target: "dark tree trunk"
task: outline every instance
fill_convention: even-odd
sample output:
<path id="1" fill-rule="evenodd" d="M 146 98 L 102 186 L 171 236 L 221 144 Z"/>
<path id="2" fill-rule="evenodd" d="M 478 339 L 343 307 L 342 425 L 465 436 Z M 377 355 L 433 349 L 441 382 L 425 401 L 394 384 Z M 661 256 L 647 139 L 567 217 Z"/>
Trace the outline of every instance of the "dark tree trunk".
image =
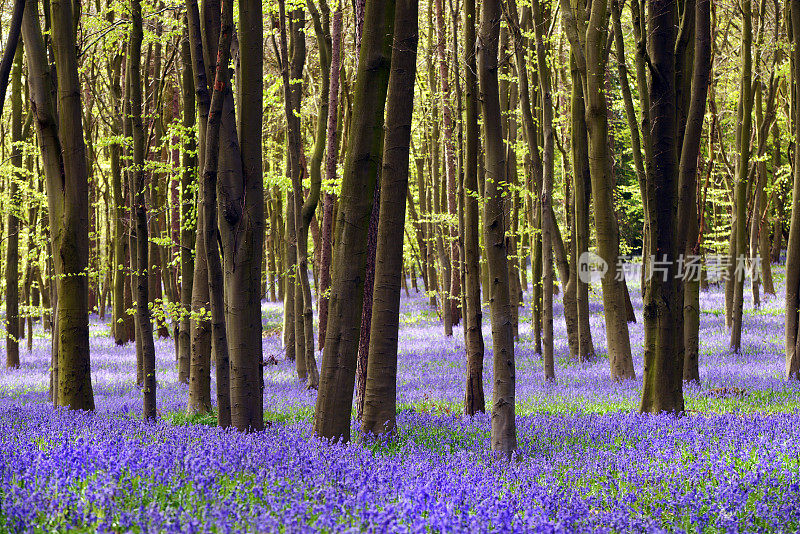
<path id="1" fill-rule="evenodd" d="M 141 49 L 143 36 L 141 4 L 139 0 L 131 0 L 131 20 L 128 62 L 127 69 L 130 73 L 130 105 L 133 140 L 132 199 L 136 220 L 137 251 L 136 276 L 137 283 L 136 300 L 136 318 L 142 349 L 143 377 L 143 416 L 145 420 L 155 420 L 157 416 L 156 401 L 155 352 L 149 305 L 148 254 L 149 250 L 147 209 L 145 203 L 145 190 L 146 186 L 144 177 L 145 139 L 142 115 Z"/>
<path id="2" fill-rule="evenodd" d="M 362 431 L 373 433 L 391 432 L 395 428 L 397 353 L 399 321 L 400 285 L 403 274 L 403 249 L 406 201 L 409 172 L 409 153 L 414 97 L 418 32 L 418 0 L 399 0 L 396 5 L 394 41 L 386 108 L 386 129 L 381 176 L 381 193 L 376 260 L 372 321 L 362 423 Z"/>
<path id="3" fill-rule="evenodd" d="M 339 100 L 339 84 L 341 64 L 342 18 L 341 6 L 337 6 L 333 16 L 331 56 L 330 67 L 328 97 L 329 95 L 326 139 L 326 180 L 333 181 L 336 177 L 336 169 L 338 156 L 337 123 L 337 116 Z M 319 347 L 323 350 L 327 326 L 329 298 L 328 293 L 331 281 L 331 266 L 334 196 L 330 193 L 325 193 L 323 200 L 323 219 L 321 232 L 322 246 L 320 263 L 319 314 Z"/>
<path id="4" fill-rule="evenodd" d="M 787 378 L 796 380 L 800 379 L 800 308 L 800 150 L 794 149 L 792 206 L 789 235 L 786 256 L 786 337 L 785 371 Z M 800 79 L 800 24 L 800 0 L 792 0 L 790 4 L 792 28 L 790 38 L 793 45 L 792 56 L 792 83 L 797 84 Z M 793 136 L 795 147 L 800 146 L 800 120 L 795 120 Z M 793 103 L 793 112 L 795 117 L 800 117 L 800 98 L 794 98 Z"/>
<path id="5" fill-rule="evenodd" d="M 23 123 L 22 114 L 22 59 L 23 47 L 19 44 L 16 51 L 12 74 L 11 86 L 11 108 L 12 112 L 11 135 L 12 144 L 10 160 L 15 172 L 10 176 L 8 193 L 11 204 L 8 214 L 6 260 L 6 367 L 11 368 L 18 368 L 20 364 L 19 349 L 20 328 L 19 307 L 19 220 L 16 214 L 21 207 L 17 181 L 22 179 L 20 172 L 22 168 L 22 151 L 19 143 L 23 141 L 22 130 Z"/>
<path id="6" fill-rule="evenodd" d="M 195 199 L 192 186 L 195 182 L 198 164 L 196 152 L 197 147 L 196 138 L 192 135 L 186 138 L 182 150 L 182 163 L 180 203 L 180 294 L 181 312 L 178 337 L 178 381 L 184 383 L 189 383 L 191 354 L 191 301 L 193 288 L 194 256 L 196 229 L 192 221 L 196 220 Z M 187 22 L 186 33 L 181 42 L 182 66 L 183 127 L 188 130 L 194 127 L 196 122 L 194 82 L 192 72 L 190 43 Z"/>
<path id="7" fill-rule="evenodd" d="M 476 38 L 476 0 L 465 0 L 464 44 L 465 56 L 465 150 L 463 196 L 464 208 L 464 222 L 465 318 L 465 344 L 467 355 L 467 381 L 465 391 L 465 414 L 472 415 L 486 410 L 483 381 L 484 353 L 484 343 L 482 331 L 482 309 L 480 279 L 480 258 L 478 188 L 477 180 L 478 168 L 478 156 L 480 145 L 478 119 L 478 89 L 475 52 Z"/>
<path id="8" fill-rule="evenodd" d="M 481 7 L 479 46 L 477 53 L 477 69 L 480 88 L 482 113 L 485 132 L 486 176 L 485 193 L 486 197 L 484 231 L 490 281 L 490 305 L 493 343 L 494 375 L 491 439 L 493 450 L 509 458 L 516 449 L 514 342 L 510 306 L 509 283 L 505 234 L 507 227 L 503 206 L 503 185 L 506 181 L 505 148 L 503 138 L 498 80 L 498 49 L 501 20 L 501 6 L 499 0 L 484 0 Z"/>
<path id="9" fill-rule="evenodd" d="M 544 374 L 546 379 L 555 380 L 554 362 L 553 317 L 553 289 L 554 279 L 553 256 L 553 228 L 556 223 L 552 216 L 552 204 L 554 161 L 553 105 L 550 71 L 544 41 L 547 31 L 547 24 L 541 3 L 537 0 L 534 5 L 536 46 L 537 51 L 539 75 L 539 86 L 541 91 L 544 140 L 543 149 L 543 176 L 541 194 L 542 225 L 543 304 L 542 309 Z"/>
<path id="10" fill-rule="evenodd" d="M 367 245 L 367 260 L 362 313 L 359 340 L 359 345 L 356 366 L 356 417 L 360 422 L 363 414 L 370 341 L 371 333 L 372 315 L 378 233 L 380 197 L 380 180 L 375 187 L 372 212 L 370 218 Z"/>
<path id="11" fill-rule="evenodd" d="M 220 154 L 220 133 L 224 103 L 229 90 L 229 77 L 228 66 L 233 29 L 233 2 L 223 0 L 223 6 L 218 48 L 218 61 L 209 110 L 206 131 L 205 157 L 203 172 L 203 195 L 202 202 L 205 225 L 203 229 L 203 234 L 208 272 L 208 283 L 210 298 L 212 336 L 216 361 L 217 396 L 218 408 L 218 425 L 224 429 L 231 425 L 231 401 L 230 366 L 225 311 L 224 278 L 222 262 L 219 249 L 219 231 L 217 222 L 217 207 L 218 173 Z"/>
<path id="12" fill-rule="evenodd" d="M 367 237 L 377 178 L 379 173 L 383 143 L 383 121 L 393 42 L 395 1 L 366 3 L 362 42 L 355 88 L 352 120 L 348 136 L 348 146 L 337 221 L 329 315 L 319 392 L 317 396 L 314 429 L 317 436 L 348 441 L 350 437 L 350 422 L 360 321 L 362 313 L 367 254 Z"/>
<path id="13" fill-rule="evenodd" d="M 742 0 L 742 69 L 740 90 L 741 130 L 739 137 L 739 158 L 737 166 L 737 177 L 735 189 L 735 213 L 732 234 L 736 236 L 731 249 L 731 264 L 734 266 L 746 256 L 748 242 L 747 227 L 748 181 L 750 162 L 750 142 L 752 126 L 752 109 L 753 105 L 752 90 L 752 29 L 751 4 L 750 0 Z M 731 329 L 730 350 L 738 353 L 741 348 L 741 343 L 744 297 L 744 273 L 737 269 L 729 281 L 733 288 L 731 311 Z"/>
<path id="14" fill-rule="evenodd" d="M 47 185 L 48 207 L 56 283 L 57 304 L 54 331 L 54 353 L 57 357 L 55 368 L 56 384 L 56 404 L 74 409 L 94 410 L 94 402 L 90 370 L 88 312 L 88 281 L 84 274 L 88 265 L 88 184 L 85 147 L 83 141 L 81 108 L 72 5 L 61 0 L 50 0 L 51 35 L 58 83 L 57 92 L 53 86 L 44 46 L 37 3 L 27 2 L 23 19 L 23 32 L 28 69 L 29 95 L 39 138 Z"/>
<path id="15" fill-rule="evenodd" d="M 209 301 L 208 268 L 206 258 L 205 239 L 196 239 L 194 269 L 192 283 L 191 304 L 192 316 L 190 322 L 190 348 L 189 391 L 188 412 L 202 414 L 211 412 L 210 374 L 211 356 L 211 327 L 207 311 L 210 307 Z M 210 102 L 200 23 L 200 15 L 196 0 L 186 0 L 189 41 L 195 92 L 198 112 L 198 168 L 204 168 L 205 156 L 206 131 Z M 197 216 L 197 230 L 202 236 L 205 229 L 205 219 L 203 214 L 202 203 L 204 193 L 203 180 L 198 183 Z"/>

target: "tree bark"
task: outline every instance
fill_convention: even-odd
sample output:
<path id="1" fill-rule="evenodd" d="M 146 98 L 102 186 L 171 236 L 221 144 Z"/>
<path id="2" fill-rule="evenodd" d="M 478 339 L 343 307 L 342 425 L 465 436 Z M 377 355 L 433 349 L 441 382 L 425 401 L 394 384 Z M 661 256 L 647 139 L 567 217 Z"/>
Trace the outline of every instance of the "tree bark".
<path id="1" fill-rule="evenodd" d="M 746 255 L 748 241 L 746 221 L 747 213 L 748 180 L 750 163 L 750 141 L 752 126 L 752 109 L 753 105 L 752 90 L 752 33 L 751 0 L 743 0 L 742 5 L 743 18 L 742 25 L 742 73 L 740 81 L 741 131 L 739 138 L 739 160 L 737 166 L 737 179 L 735 189 L 735 214 L 733 222 L 735 237 L 735 245 L 732 249 L 731 264 L 735 266 Z M 733 293 L 731 312 L 731 330 L 730 349 L 737 354 L 741 348 L 745 273 L 736 268 L 732 281 Z"/>
<path id="2" fill-rule="evenodd" d="M 409 174 L 409 153 L 414 97 L 418 32 L 418 0 L 399 0 L 396 4 L 394 40 L 386 107 L 386 129 L 382 162 L 380 211 L 376 254 L 372 320 L 362 423 L 362 431 L 369 433 L 382 433 L 391 432 L 395 429 L 397 356 L 401 280 L 403 276 L 403 248 L 405 221 L 405 211 Z"/>
<path id="3" fill-rule="evenodd" d="M 9 78 L 19 50 L 18 44 L 22 26 L 22 20 L 25 8 L 26 0 L 15 0 L 8 28 L 8 34 L 6 40 L 6 46 L 0 64 L 0 116 L 2 116 L 5 99 Z"/>
<path id="4" fill-rule="evenodd" d="M 208 267 L 206 259 L 205 239 L 196 239 L 194 269 L 192 283 L 190 334 L 190 359 L 188 412 L 202 414 L 211 412 L 210 374 L 211 356 L 211 325 L 208 317 L 209 303 Z M 206 128 L 210 104 L 210 96 L 208 88 L 199 10 L 196 0 L 187 0 L 187 18 L 191 60 L 198 114 L 198 168 L 203 168 L 205 164 Z M 196 208 L 197 216 L 197 230 L 202 236 L 206 226 L 202 206 L 204 191 L 203 180 L 198 182 L 198 191 Z"/>
<path id="5" fill-rule="evenodd" d="M 23 32 L 28 69 L 29 95 L 39 138 L 47 185 L 48 206 L 58 301 L 56 315 L 54 352 L 57 356 L 57 373 L 56 404 L 74 409 L 94 410 L 94 402 L 90 370 L 88 312 L 88 282 L 85 273 L 88 263 L 88 187 L 85 149 L 82 132 L 82 120 L 72 6 L 62 0 L 50 0 L 51 33 L 58 83 L 56 92 L 50 76 L 39 19 L 37 2 L 27 3 L 23 20 Z"/>
<path id="6" fill-rule="evenodd" d="M 499 0 L 484 0 L 481 6 L 479 41 L 477 52 L 477 68 L 481 98 L 481 105 L 485 132 L 486 182 L 485 191 L 486 195 L 484 230 L 490 282 L 490 305 L 493 343 L 494 377 L 491 436 L 492 450 L 506 457 L 510 457 L 516 449 L 514 343 L 510 307 L 509 282 L 505 233 L 507 226 L 503 204 L 503 190 L 506 179 L 506 167 L 501 119 L 498 79 L 498 49 L 501 19 L 501 8 Z"/>
<path id="7" fill-rule="evenodd" d="M 206 145 L 203 175 L 203 195 L 202 202 L 205 225 L 203 229 L 203 234 L 208 272 L 208 283 L 210 298 L 212 336 L 216 361 L 217 397 L 218 409 L 218 425 L 224 429 L 231 425 L 230 366 L 225 311 L 224 278 L 223 268 L 219 248 L 219 231 L 217 221 L 217 207 L 218 173 L 220 154 L 220 133 L 224 103 L 229 89 L 229 74 L 230 48 L 233 31 L 233 2 L 223 0 L 222 12 L 215 79 L 211 99 L 206 130 Z"/>
<path id="8" fill-rule="evenodd" d="M 435 7 L 437 44 L 436 48 L 439 61 L 439 68 L 440 98 L 442 110 L 443 141 L 445 149 L 445 157 L 447 212 L 450 218 L 457 218 L 457 184 L 454 138 L 453 114 L 450 102 L 450 87 L 448 58 L 446 52 L 446 30 L 445 19 L 441 0 L 434 0 Z M 449 261 L 451 268 L 449 295 L 449 302 L 452 325 L 456 326 L 460 323 L 461 312 L 459 306 L 461 289 L 460 284 L 460 277 L 455 274 L 458 270 L 459 258 L 459 250 L 457 244 L 458 235 L 456 226 L 448 222 L 445 233 L 449 246 Z"/>
<path id="9" fill-rule="evenodd" d="M 6 364 L 7 368 L 16 368 L 20 367 L 19 344 L 20 333 L 19 304 L 19 220 L 17 214 L 21 207 L 17 180 L 22 180 L 22 150 L 20 144 L 23 140 L 22 131 L 23 122 L 22 115 L 22 58 L 23 48 L 20 43 L 17 47 L 13 66 L 11 84 L 11 138 L 12 144 L 10 162 L 14 169 L 13 173 L 9 178 L 9 187 L 8 192 L 11 205 L 8 211 L 6 261 Z"/>
<path id="10" fill-rule="evenodd" d="M 465 0 L 464 10 L 465 90 L 465 151 L 463 192 L 464 216 L 465 324 L 465 346 L 467 354 L 467 381 L 465 391 L 465 414 L 472 415 L 485 411 L 485 402 L 483 380 L 484 354 L 484 343 L 482 331 L 482 308 L 480 278 L 480 243 L 479 238 L 480 214 L 478 202 L 478 155 L 480 148 L 478 118 L 478 89 L 475 52 L 476 40 L 476 0 Z"/>
<path id="11" fill-rule="evenodd" d="M 554 149 L 553 108 L 551 78 L 544 38 L 547 34 L 546 22 L 541 2 L 538 0 L 534 3 L 535 33 L 539 75 L 539 84 L 542 100 L 543 131 L 544 135 L 543 152 L 543 174 L 541 196 L 542 224 L 542 258 L 543 278 L 542 333 L 544 369 L 545 379 L 555 380 L 554 361 L 553 318 L 553 289 L 554 279 L 553 256 L 553 228 L 555 221 L 551 218 L 554 168 Z"/>
<path id="12" fill-rule="evenodd" d="M 148 255 L 149 251 L 147 209 L 145 203 L 144 161 L 145 157 L 145 139 L 142 115 L 141 49 L 143 37 L 141 0 L 131 0 L 131 25 L 130 29 L 128 63 L 127 69 L 130 73 L 130 106 L 133 138 L 132 201 L 135 210 L 136 224 L 137 263 L 136 319 L 139 333 L 141 338 L 143 371 L 143 416 L 145 420 L 155 420 L 157 416 L 156 401 L 155 352 L 149 305 Z"/>
<path id="13" fill-rule="evenodd" d="M 589 164 L 594 205 L 594 215 L 599 255 L 609 268 L 602 278 L 603 300 L 611 375 L 615 379 L 635 378 L 628 330 L 624 281 L 618 280 L 614 272 L 619 260 L 619 233 L 614 206 L 613 192 L 615 185 L 608 152 L 608 118 L 604 87 L 606 58 L 604 45 L 607 34 L 606 14 L 607 1 L 592 2 L 585 34 L 585 45 L 581 44 L 579 27 L 573 10 L 566 1 L 562 0 L 562 17 L 566 17 L 565 27 L 583 83 L 588 141 Z"/>
<path id="14" fill-rule="evenodd" d="M 338 4 L 333 16 L 331 53 L 328 96 L 328 109 L 326 143 L 326 180 L 330 183 L 335 181 L 338 156 L 337 123 L 337 116 L 339 100 L 339 84 L 341 64 L 342 20 L 342 8 Z M 332 193 L 325 193 L 323 199 L 322 248 L 320 264 L 320 292 L 318 309 L 319 317 L 319 348 L 323 349 L 327 326 L 329 298 L 328 293 L 331 281 L 331 265 L 334 197 Z"/>
<path id="15" fill-rule="evenodd" d="M 792 205 L 788 243 L 786 255 L 786 323 L 785 338 L 786 342 L 785 371 L 787 378 L 796 380 L 800 379 L 800 217 L 800 150 L 794 150 L 793 179 Z M 792 83 L 797 84 L 800 79 L 800 23 L 800 0 L 791 0 L 790 5 L 791 27 L 790 38 L 793 45 L 791 53 L 792 65 Z M 793 134 L 795 146 L 800 146 L 800 120 L 795 120 Z M 800 98 L 793 98 L 793 113 L 795 117 L 800 117 Z"/>
<path id="16" fill-rule="evenodd" d="M 313 430 L 318 437 L 350 441 L 350 422 L 360 321 L 362 312 L 367 253 L 367 236 L 377 177 L 379 173 L 383 143 L 383 121 L 393 43 L 395 4 L 394 0 L 366 3 L 363 32 L 354 96 L 352 121 L 348 134 L 347 153 L 338 214 L 328 323 Z"/>
<path id="17" fill-rule="evenodd" d="M 263 175 L 262 168 L 261 138 L 263 111 L 263 16 L 261 0 L 242 0 L 238 3 L 239 43 L 242 50 L 255 52 L 242 54 L 237 80 L 238 123 L 233 112 L 233 94 L 229 90 L 223 114 L 230 105 L 231 115 L 229 133 L 221 137 L 227 149 L 220 154 L 220 159 L 226 152 L 235 159 L 232 171 L 225 181 L 221 180 L 218 207 L 221 217 L 219 222 L 224 264 L 226 324 L 230 351 L 230 379 L 231 425 L 240 431 L 258 431 L 264 428 L 263 408 L 262 327 L 260 291 L 264 233 Z M 241 150 L 239 158 L 235 158 L 237 148 Z M 238 140 L 234 127 L 238 124 Z"/>
<path id="18" fill-rule="evenodd" d="M 197 148 L 196 137 L 187 134 L 196 125 L 195 98 L 191 59 L 191 50 L 188 32 L 188 21 L 185 20 L 186 32 L 181 41 L 182 68 L 181 77 L 182 82 L 183 126 L 187 136 L 182 148 L 182 167 L 180 187 L 180 274 L 181 278 L 180 291 L 181 311 L 178 338 L 178 381 L 189 384 L 191 355 L 191 300 L 193 288 L 194 262 L 194 254 L 196 235 L 196 222 L 195 197 L 192 186 L 195 182 L 198 164 L 196 152 Z"/>

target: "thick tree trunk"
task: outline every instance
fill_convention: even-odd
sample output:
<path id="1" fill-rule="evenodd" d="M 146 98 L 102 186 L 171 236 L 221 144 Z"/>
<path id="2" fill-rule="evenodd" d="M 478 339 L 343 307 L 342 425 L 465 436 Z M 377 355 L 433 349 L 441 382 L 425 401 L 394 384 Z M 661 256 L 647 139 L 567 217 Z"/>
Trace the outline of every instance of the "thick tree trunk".
<path id="1" fill-rule="evenodd" d="M 517 449 L 515 413 L 515 371 L 513 334 L 510 307 L 509 285 L 505 235 L 507 224 L 504 216 L 503 199 L 506 170 L 498 80 L 498 49 L 501 20 L 501 6 L 499 0 L 484 0 L 481 7 L 479 46 L 477 53 L 477 69 L 480 88 L 482 113 L 485 132 L 486 176 L 486 196 L 484 230 L 490 282 L 490 304 L 492 328 L 494 365 L 491 441 L 493 450 L 508 458 Z"/>
<path id="2" fill-rule="evenodd" d="M 379 173 L 383 143 L 383 121 L 393 43 L 395 4 L 394 0 L 382 2 L 370 2 L 366 4 L 361 48 L 354 94 L 352 122 L 348 134 L 347 153 L 338 214 L 328 323 L 313 430 L 317 436 L 350 441 L 350 422 L 360 321 L 362 313 L 367 254 L 367 235 L 377 177 Z"/>
<path id="3" fill-rule="evenodd" d="M 224 258 L 226 326 L 230 350 L 230 381 L 231 425 L 240 431 L 262 430 L 264 426 L 263 410 L 262 325 L 260 292 L 264 231 L 263 181 L 261 143 L 263 112 L 263 53 L 255 52 L 242 54 L 240 68 L 237 74 L 237 101 L 240 107 L 238 121 L 238 140 L 235 134 L 237 124 L 233 110 L 233 95 L 229 90 L 223 114 L 230 104 L 231 125 L 221 139 L 230 150 L 221 151 L 220 158 L 227 152 L 234 156 L 241 149 L 238 165 L 241 171 L 236 173 L 237 164 L 233 161 L 233 171 L 226 180 L 220 180 L 219 210 L 220 214 L 220 232 Z M 261 0 L 241 0 L 238 4 L 239 42 L 242 51 L 263 51 L 263 19 Z"/>
<path id="4" fill-rule="evenodd" d="M 88 313 L 88 281 L 85 275 L 88 262 L 88 188 L 85 148 L 82 133 L 82 122 L 73 16 L 72 5 L 61 0 L 50 2 L 51 35 L 58 83 L 57 93 L 52 85 L 39 20 L 37 2 L 27 2 L 23 19 L 23 32 L 28 69 L 29 94 L 39 137 L 47 184 L 48 206 L 58 301 L 54 337 L 54 353 L 57 357 L 57 385 L 55 398 L 58 405 L 75 409 L 94 410 L 94 401 L 90 371 Z M 53 102 L 54 92 L 58 100 Z"/>
<path id="5" fill-rule="evenodd" d="M 403 276 L 403 248 L 405 221 L 405 211 L 409 173 L 409 153 L 414 97 L 418 32 L 418 0 L 399 0 L 396 5 L 394 41 L 386 108 L 386 128 L 381 175 L 381 193 L 373 300 L 373 308 L 362 422 L 362 431 L 370 433 L 392 432 L 395 428 L 397 356 L 401 280 Z"/>

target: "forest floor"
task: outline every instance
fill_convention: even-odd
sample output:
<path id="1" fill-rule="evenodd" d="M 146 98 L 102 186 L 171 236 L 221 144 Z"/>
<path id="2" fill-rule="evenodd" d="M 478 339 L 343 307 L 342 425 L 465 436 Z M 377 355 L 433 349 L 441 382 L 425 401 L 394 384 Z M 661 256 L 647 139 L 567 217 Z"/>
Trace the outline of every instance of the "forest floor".
<path id="1" fill-rule="evenodd" d="M 560 296 L 556 296 L 556 382 L 545 382 L 541 359 L 531 348 L 529 307 L 521 308 L 520 338 L 516 346 L 518 458 L 507 463 L 489 453 L 489 415 L 461 416 L 465 376 L 462 327 L 448 339 L 422 292 L 402 299 L 398 381 L 398 432 L 389 440 L 355 438 L 349 445 L 331 445 L 311 437 L 315 392 L 304 389 L 279 346 L 280 304 L 263 303 L 264 357 L 274 356 L 279 364 L 264 368 L 266 431 L 247 435 L 216 429 L 214 416 L 190 418 L 184 415 L 188 390 L 176 380 L 173 340 L 156 341 L 159 423 L 141 422 L 141 391 L 136 387 L 134 346 L 116 347 L 108 335 L 108 325 L 92 316 L 92 372 L 97 413 L 71 413 L 48 404 L 49 335 L 36 330 L 32 353 L 21 348 L 22 368 L 0 371 L 0 531 L 47 532 L 87 532 L 460 531 L 796 531 L 800 526 L 800 384 L 783 379 L 783 272 L 776 272 L 777 297 L 770 297 L 756 310 L 747 290 L 742 354 L 730 354 L 723 321 L 724 297 L 720 286 L 702 293 L 700 385 L 685 388 L 687 414 L 682 417 L 637 415 L 642 373 L 642 302 L 637 288 L 631 288 L 638 322 L 630 325 L 637 380 L 610 381 L 599 287 L 593 288 L 591 324 L 598 360 L 586 365 L 569 360 Z M 484 324 L 487 403 L 491 398 L 491 337 L 486 310 Z"/>

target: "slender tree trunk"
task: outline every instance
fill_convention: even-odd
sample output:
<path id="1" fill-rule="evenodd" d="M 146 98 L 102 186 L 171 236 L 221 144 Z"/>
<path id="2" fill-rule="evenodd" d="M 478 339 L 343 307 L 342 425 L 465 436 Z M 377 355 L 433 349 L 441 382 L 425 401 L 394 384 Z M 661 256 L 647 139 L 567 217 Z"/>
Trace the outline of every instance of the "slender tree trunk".
<path id="1" fill-rule="evenodd" d="M 608 153 L 608 118 L 604 87 L 606 55 L 604 45 L 607 34 L 606 14 L 607 4 L 604 0 L 593 2 L 586 28 L 585 45 L 578 39 L 579 29 L 574 10 L 566 1 L 562 0 L 562 17 L 566 17 L 565 27 L 579 71 L 583 79 L 590 173 L 594 203 L 594 215 L 599 255 L 609 268 L 602 278 L 604 312 L 606 320 L 606 334 L 612 379 L 635 378 L 628 329 L 624 281 L 618 280 L 614 271 L 619 259 L 619 233 L 614 206 L 613 193 L 615 186 Z"/>
<path id="2" fill-rule="evenodd" d="M 22 65 L 23 47 L 21 43 L 16 46 L 16 51 L 11 79 L 11 107 L 12 113 L 11 130 L 11 140 L 13 144 L 11 150 L 11 163 L 14 170 L 9 179 L 9 187 L 8 192 L 11 205 L 8 212 L 6 262 L 6 366 L 11 369 L 20 367 L 19 346 L 20 329 L 19 312 L 19 221 L 17 214 L 21 208 L 17 180 L 22 180 L 22 150 L 19 144 L 23 141 L 22 130 L 23 123 L 22 112 Z"/>
<path id="3" fill-rule="evenodd" d="M 223 109 L 229 82 L 228 66 L 233 29 L 233 2 L 223 0 L 223 6 L 218 49 L 219 53 L 215 79 L 211 99 L 206 130 L 206 144 L 203 174 L 203 195 L 202 204 L 205 224 L 203 234 L 208 272 L 208 283 L 210 298 L 212 336 L 216 361 L 218 416 L 218 426 L 225 428 L 231 425 L 230 367 L 225 312 L 224 277 L 219 248 L 219 231 L 217 222 L 217 209 L 218 171 L 220 155 L 220 133 Z"/>
<path id="4" fill-rule="evenodd" d="M 481 97 L 481 105 L 485 132 L 486 176 L 486 197 L 484 229 L 490 281 L 490 305 L 493 343 L 494 375 L 491 439 L 493 450 L 507 457 L 511 456 L 516 449 L 514 343 L 511 317 L 507 257 L 505 234 L 507 223 L 504 219 L 503 199 L 506 169 L 501 122 L 498 77 L 498 49 L 501 19 L 501 6 L 499 0 L 484 0 L 481 7 L 479 46 L 477 53 L 477 68 Z"/>
<path id="5" fill-rule="evenodd" d="M 211 325 L 208 317 L 209 301 L 208 268 L 206 258 L 205 239 L 196 239 L 194 272 L 192 280 L 190 334 L 190 345 L 189 394 L 188 413 L 211 413 L 210 375 L 211 355 Z M 203 168 L 205 162 L 206 126 L 208 117 L 210 102 L 202 41 L 199 11 L 196 0 L 187 0 L 187 17 L 191 59 L 198 114 L 198 168 Z M 202 200 L 205 192 L 202 179 L 198 183 L 197 208 L 197 232 L 204 235 L 206 225 L 202 207 Z"/>
<path id="6" fill-rule="evenodd" d="M 396 7 L 394 40 L 386 108 L 386 129 L 381 176 L 381 194 L 373 301 L 373 308 L 362 423 L 362 431 L 372 433 L 390 432 L 395 428 L 397 356 L 400 296 L 400 284 L 403 277 L 403 249 L 406 201 L 409 173 L 409 153 L 414 97 L 418 32 L 418 0 L 398 0 Z"/>
<path id="7" fill-rule="evenodd" d="M 442 4 L 443 0 L 434 0 L 435 8 L 437 39 L 437 51 L 439 62 L 439 77 L 443 132 L 444 136 L 447 207 L 447 212 L 450 218 L 455 218 L 457 214 L 457 173 L 455 157 L 453 115 L 450 103 L 450 87 L 448 58 L 446 52 L 446 30 L 445 19 Z M 461 313 L 459 306 L 461 289 L 460 284 L 460 276 L 456 275 L 459 256 L 457 226 L 447 223 L 445 232 L 449 245 L 449 262 L 451 266 L 451 272 L 449 292 L 449 302 L 451 319 L 454 326 L 459 324 Z"/>
<path id="8" fill-rule="evenodd" d="M 478 118 L 478 89 L 475 52 L 476 38 L 476 0 L 465 0 L 464 10 L 465 90 L 465 151 L 463 192 L 464 218 L 465 322 L 465 344 L 467 355 L 467 381 L 465 391 L 465 414 L 472 415 L 485 411 L 485 402 L 483 380 L 484 354 L 484 343 L 482 331 L 482 309 L 480 279 L 480 244 L 479 237 L 480 215 L 478 200 L 478 154 L 480 149 Z"/>
<path id="9" fill-rule="evenodd" d="M 539 74 L 539 85 L 542 97 L 542 106 L 544 141 L 543 148 L 543 175 L 541 195 L 542 227 L 543 304 L 542 309 L 544 374 L 546 379 L 555 380 L 554 361 L 553 318 L 553 289 L 554 279 L 553 256 L 553 227 L 556 223 L 552 218 L 552 202 L 554 166 L 553 106 L 550 69 L 547 60 L 547 53 L 544 40 L 547 34 L 546 22 L 541 2 L 537 0 L 534 6 L 535 32 Z"/>
<path id="10" fill-rule="evenodd" d="M 341 64 L 342 12 L 341 5 L 337 5 L 333 18 L 331 55 L 328 94 L 329 98 L 328 109 L 326 143 L 326 179 L 330 182 L 336 178 L 336 174 L 338 142 L 337 137 L 337 114 L 339 102 L 339 84 Z M 331 265 L 334 195 L 326 192 L 323 199 L 322 248 L 320 264 L 319 313 L 319 347 L 323 350 L 327 326 L 329 298 L 328 293 L 331 281 Z"/>
<path id="11" fill-rule="evenodd" d="M 691 98 L 681 152 L 680 171 L 678 244 L 684 248 L 685 258 L 684 265 L 689 261 L 697 261 L 699 266 L 701 250 L 700 218 L 697 214 L 702 213 L 704 199 L 697 199 L 697 162 L 700 146 L 711 71 L 711 54 L 712 32 L 710 24 L 711 0 L 696 0 L 694 28 L 695 36 L 693 60 L 693 78 L 691 84 Z M 698 268 L 697 273 L 691 273 L 683 279 L 683 380 L 699 382 L 699 341 L 701 273 Z M 713 161 L 713 143 L 710 156 Z M 713 122 L 710 137 L 714 134 Z"/>
<path id="12" fill-rule="evenodd" d="M 8 28 L 8 34 L 5 45 L 6 45 L 0 64 L 0 117 L 2 116 L 9 76 L 18 51 L 18 45 L 21 32 L 22 22 L 26 1 L 24 0 L 15 0 L 11 17 Z"/>
<path id="13" fill-rule="evenodd" d="M 792 207 L 789 234 L 786 256 L 786 343 L 785 370 L 787 378 L 796 380 L 800 379 L 800 236 L 800 151 L 794 150 Z M 790 4 L 791 28 L 790 38 L 793 45 L 792 52 L 792 84 L 797 84 L 800 79 L 800 23 L 800 0 L 792 0 Z M 795 146 L 800 146 L 800 120 L 793 120 L 793 135 Z M 796 119 L 800 116 L 800 98 L 795 97 L 792 102 L 793 108 L 793 114 Z"/>
<path id="14" fill-rule="evenodd" d="M 182 169 L 180 187 L 180 274 L 181 278 L 180 291 L 181 311 L 178 338 L 178 381 L 189 384 L 191 355 L 191 300 L 193 287 L 194 261 L 193 251 L 195 247 L 196 231 L 193 221 L 196 220 L 195 199 L 192 186 L 195 182 L 198 162 L 196 153 L 197 145 L 195 135 L 189 135 L 184 142 L 182 152 Z M 186 33 L 181 42 L 182 66 L 183 127 L 188 131 L 196 125 L 195 105 L 195 96 L 191 62 L 191 50 L 187 23 Z"/>
<path id="15" fill-rule="evenodd" d="M 156 400 L 155 351 L 149 306 L 148 255 L 149 250 L 147 216 L 145 201 L 144 163 L 145 155 L 145 142 L 142 115 L 141 49 L 143 36 L 141 4 L 139 0 L 131 0 L 131 26 L 129 40 L 128 70 L 130 74 L 130 104 L 133 140 L 133 168 L 131 172 L 133 197 L 131 205 L 135 208 L 137 240 L 137 265 L 136 320 L 138 324 L 138 332 L 141 337 L 144 381 L 143 396 L 143 416 L 145 420 L 155 420 L 157 415 Z"/>
<path id="16" fill-rule="evenodd" d="M 747 252 L 747 205 L 748 181 L 750 162 L 750 141 L 752 125 L 752 34 L 751 0 L 743 0 L 742 5 L 743 20 L 742 25 L 742 73 L 740 83 L 740 103 L 742 114 L 739 154 L 735 192 L 735 215 L 733 223 L 735 230 L 735 253 L 730 256 L 731 264 L 735 266 L 739 262 L 743 260 Z M 737 354 L 741 348 L 745 273 L 735 268 L 733 279 L 733 297 L 731 311 L 731 330 L 730 349 Z"/>

